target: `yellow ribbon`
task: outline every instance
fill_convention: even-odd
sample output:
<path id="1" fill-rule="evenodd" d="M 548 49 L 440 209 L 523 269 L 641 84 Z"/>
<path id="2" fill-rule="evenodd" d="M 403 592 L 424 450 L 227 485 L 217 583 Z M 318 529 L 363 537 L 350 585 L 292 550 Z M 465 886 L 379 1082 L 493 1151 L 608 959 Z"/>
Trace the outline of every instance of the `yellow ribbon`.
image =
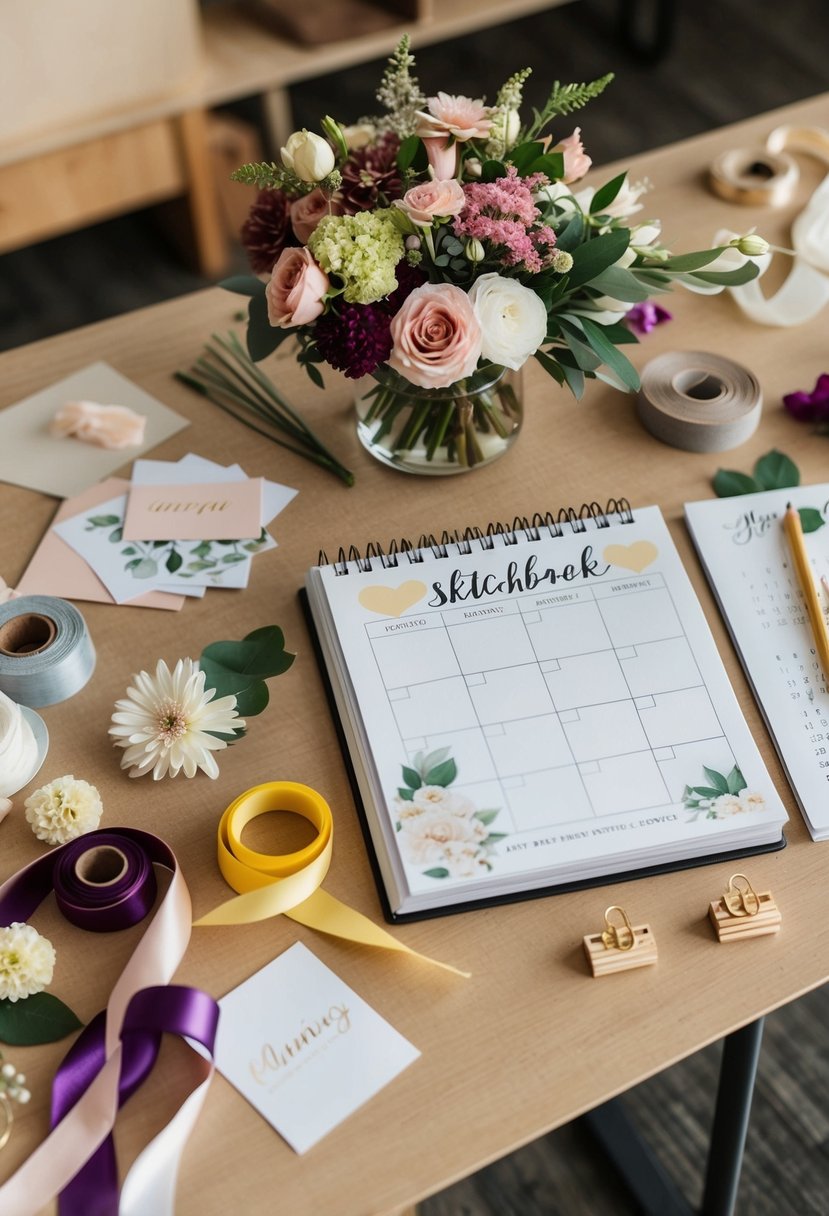
<path id="1" fill-rule="evenodd" d="M 224 812 L 218 827 L 218 864 L 224 879 L 238 894 L 193 923 L 195 927 L 251 923 L 282 914 L 313 929 L 357 943 L 405 953 L 468 979 L 470 974 L 414 951 L 363 915 L 320 889 L 331 862 L 333 847 L 333 819 L 330 808 L 320 794 L 305 785 L 291 782 L 268 782 L 240 794 Z M 289 811 L 305 817 L 317 830 L 317 836 L 307 847 L 289 854 L 275 855 L 259 853 L 242 844 L 241 835 L 247 824 L 259 815 L 276 810 Z"/>

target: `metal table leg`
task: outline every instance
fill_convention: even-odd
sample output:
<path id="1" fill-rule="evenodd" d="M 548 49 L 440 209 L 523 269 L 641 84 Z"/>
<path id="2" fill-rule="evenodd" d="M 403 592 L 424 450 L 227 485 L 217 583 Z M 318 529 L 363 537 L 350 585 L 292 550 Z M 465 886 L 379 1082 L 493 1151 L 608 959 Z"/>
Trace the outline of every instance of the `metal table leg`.
<path id="1" fill-rule="evenodd" d="M 733 1216 L 737 1195 L 763 1029 L 762 1018 L 725 1037 L 710 1143 L 703 1200 L 698 1216 Z M 628 1117 L 619 1098 L 583 1116 L 579 1121 L 599 1143 L 646 1216 L 694 1216 L 693 1210 Z"/>

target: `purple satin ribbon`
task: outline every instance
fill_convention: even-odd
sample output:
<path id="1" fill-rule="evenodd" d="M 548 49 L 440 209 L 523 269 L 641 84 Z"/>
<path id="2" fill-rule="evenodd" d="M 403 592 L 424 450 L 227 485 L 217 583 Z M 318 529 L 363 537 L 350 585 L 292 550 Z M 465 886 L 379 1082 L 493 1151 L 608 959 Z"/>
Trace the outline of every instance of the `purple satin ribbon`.
<path id="1" fill-rule="evenodd" d="M 146 988 L 135 994 L 128 1005 L 121 1033 L 123 1049 L 118 1102 L 119 1109 L 147 1078 L 155 1065 L 163 1033 L 172 1033 L 198 1041 L 213 1055 L 220 1008 L 212 997 L 198 989 L 170 985 Z M 119 1180 L 113 1139 L 111 1135 L 100 1145 L 59 1196 L 60 1216 L 119 1216 Z M 105 1062 L 105 1016 L 102 1012 L 85 1028 L 60 1065 L 53 1084 L 51 1122 L 55 1126 L 79 1099 Z"/>
<path id="2" fill-rule="evenodd" d="M 61 913 L 74 925 L 95 932 L 116 931 L 138 923 L 153 908 L 157 887 L 153 863 L 177 870 L 176 856 L 161 839 L 136 829 L 124 828 L 113 831 L 93 831 L 57 849 L 23 869 L 0 887 L 0 925 L 28 921 L 38 906 L 53 890 Z M 201 990 L 171 985 L 145 988 L 130 998 L 121 1028 L 122 1060 L 119 1081 L 119 1108 L 144 1081 L 155 1064 L 163 1032 L 186 1036 L 204 1045 L 212 1056 L 219 1011 L 216 1001 Z M 111 1134 L 91 1155 L 59 1197 L 60 1216 L 117 1216 L 119 1203 L 118 1172 L 113 1139 Z M 101 1012 L 85 1027 L 61 1063 L 52 1086 L 51 1127 L 55 1126 L 78 1101 L 106 1062 L 106 1012 Z M 85 881 L 76 867 L 84 855 L 105 845 L 118 850 L 126 860 L 123 872 L 113 881 L 102 885 Z"/>
<path id="3" fill-rule="evenodd" d="M 84 929 L 105 932 L 120 930 L 135 924 L 145 917 L 155 902 L 156 886 L 153 862 L 175 871 L 177 867 L 175 856 L 166 844 L 155 836 L 135 829 L 123 828 L 116 831 L 93 831 L 54 850 L 25 868 L 0 888 L 0 925 L 27 921 L 45 897 L 54 890 L 58 907 L 70 922 Z M 101 846 L 109 846 L 123 853 L 127 861 L 125 873 L 111 884 L 99 886 L 84 882 L 77 876 L 76 865 L 85 854 Z"/>

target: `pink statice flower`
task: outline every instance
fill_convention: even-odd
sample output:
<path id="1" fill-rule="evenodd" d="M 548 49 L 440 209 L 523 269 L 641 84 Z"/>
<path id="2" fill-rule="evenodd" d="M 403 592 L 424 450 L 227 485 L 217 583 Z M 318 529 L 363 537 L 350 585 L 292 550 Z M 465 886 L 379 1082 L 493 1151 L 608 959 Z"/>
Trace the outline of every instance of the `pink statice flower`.
<path id="1" fill-rule="evenodd" d="M 811 393 L 807 391 L 797 391 L 784 395 L 783 402 L 786 409 L 795 419 L 802 421 L 826 423 L 829 419 L 829 373 L 821 373 L 818 378 L 814 389 Z"/>
<path id="2" fill-rule="evenodd" d="M 482 99 L 473 99 L 460 95 L 451 95 L 441 91 L 435 96 L 427 99 L 428 110 L 416 112 L 420 122 L 416 132 L 421 138 L 440 135 L 451 136 L 459 142 L 488 137 L 492 123 L 492 110 L 483 103 Z"/>
<path id="3" fill-rule="evenodd" d="M 631 331 L 640 336 L 644 336 L 650 333 L 657 326 L 673 319 L 671 313 L 660 305 L 650 300 L 647 300 L 633 305 L 628 311 L 623 321 Z"/>
<path id="4" fill-rule="evenodd" d="M 501 263 L 506 266 L 516 266 L 532 273 L 538 272 L 547 264 L 556 240 L 554 231 L 547 225 L 536 225 L 541 214 L 532 197 L 533 191 L 549 183 L 543 173 L 520 178 L 514 166 L 508 166 L 507 175 L 492 182 L 465 183 L 463 189 L 466 199 L 465 207 L 452 225 L 457 238 L 482 240 L 502 251 Z"/>

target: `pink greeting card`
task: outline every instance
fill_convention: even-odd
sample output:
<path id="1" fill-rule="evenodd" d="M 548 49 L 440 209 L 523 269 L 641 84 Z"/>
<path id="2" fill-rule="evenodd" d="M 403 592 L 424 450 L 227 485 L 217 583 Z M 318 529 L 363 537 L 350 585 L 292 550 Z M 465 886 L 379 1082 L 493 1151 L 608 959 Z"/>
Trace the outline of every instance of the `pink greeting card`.
<path id="1" fill-rule="evenodd" d="M 261 532 L 263 503 L 263 483 L 261 478 L 234 481 L 206 482 L 187 485 L 133 485 L 129 495 L 123 529 L 123 539 L 129 541 L 194 540 L 250 540 L 258 538 Z"/>

